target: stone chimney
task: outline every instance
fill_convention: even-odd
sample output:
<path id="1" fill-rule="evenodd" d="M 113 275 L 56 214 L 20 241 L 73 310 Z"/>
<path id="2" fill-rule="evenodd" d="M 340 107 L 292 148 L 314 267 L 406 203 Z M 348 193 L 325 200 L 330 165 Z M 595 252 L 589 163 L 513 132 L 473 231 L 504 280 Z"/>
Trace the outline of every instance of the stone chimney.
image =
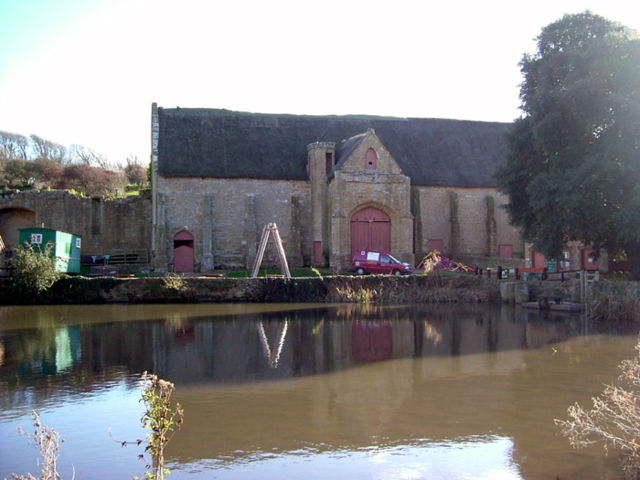
<path id="1" fill-rule="evenodd" d="M 312 232 L 313 247 L 312 260 L 312 265 L 325 266 L 327 261 L 324 254 L 330 247 L 329 242 L 328 222 L 326 218 L 328 201 L 328 181 L 335 165 L 335 142 L 315 142 L 307 145 L 308 155 L 308 171 L 311 188 Z"/>

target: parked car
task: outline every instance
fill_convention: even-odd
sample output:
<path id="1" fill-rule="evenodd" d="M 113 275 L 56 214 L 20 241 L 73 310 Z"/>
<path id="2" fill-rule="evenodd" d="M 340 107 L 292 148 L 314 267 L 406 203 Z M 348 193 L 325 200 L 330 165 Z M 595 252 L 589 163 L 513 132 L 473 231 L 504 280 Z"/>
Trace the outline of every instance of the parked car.
<path id="1" fill-rule="evenodd" d="M 405 262 L 401 262 L 389 253 L 383 251 L 365 250 L 355 251 L 352 257 L 352 267 L 355 272 L 360 275 L 367 274 L 390 274 L 399 275 L 412 273 L 413 269 L 411 265 Z"/>

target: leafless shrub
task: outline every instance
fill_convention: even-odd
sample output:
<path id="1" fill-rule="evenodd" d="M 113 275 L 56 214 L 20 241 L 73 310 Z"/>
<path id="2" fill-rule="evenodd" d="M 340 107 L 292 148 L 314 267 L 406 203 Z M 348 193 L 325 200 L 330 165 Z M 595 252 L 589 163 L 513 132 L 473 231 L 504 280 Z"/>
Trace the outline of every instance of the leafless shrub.
<path id="1" fill-rule="evenodd" d="M 40 450 L 41 459 L 38 463 L 42 466 L 41 477 L 35 477 L 29 472 L 27 476 L 12 474 L 14 480 L 61 480 L 62 478 L 57 469 L 57 462 L 60 445 L 63 441 L 56 430 L 50 428 L 46 425 L 42 423 L 39 414 L 33 410 L 34 425 L 35 429 L 33 434 L 29 434 L 20 429 L 20 434 L 29 437 L 34 440 L 36 447 Z M 74 473 L 73 478 L 76 478 Z"/>
<path id="2" fill-rule="evenodd" d="M 555 420 L 556 425 L 560 426 L 562 435 L 568 438 L 571 445 L 576 448 L 581 448 L 592 444 L 601 443 L 607 452 L 612 448 L 620 451 L 623 456 L 623 469 L 630 478 L 638 478 L 640 474 L 640 341 L 636 347 L 636 354 L 635 358 L 623 361 L 619 366 L 621 373 L 619 377 L 621 386 L 607 385 L 602 393 L 592 399 L 592 406 L 591 410 L 586 410 L 577 403 L 568 408 L 569 420 Z"/>

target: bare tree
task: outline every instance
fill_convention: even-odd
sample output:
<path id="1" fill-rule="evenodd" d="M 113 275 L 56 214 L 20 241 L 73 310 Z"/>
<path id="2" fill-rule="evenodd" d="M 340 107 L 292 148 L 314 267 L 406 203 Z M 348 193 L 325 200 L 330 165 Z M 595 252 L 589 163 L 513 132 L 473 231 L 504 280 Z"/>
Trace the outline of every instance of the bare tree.
<path id="1" fill-rule="evenodd" d="M 30 135 L 31 142 L 37 158 L 56 161 L 56 163 L 63 164 L 67 150 L 65 146 L 40 137 L 34 134 Z"/>
<path id="2" fill-rule="evenodd" d="M 97 166 L 104 163 L 105 159 L 103 155 L 90 148 L 77 144 L 72 144 L 69 148 L 69 155 L 71 163 L 81 163 L 86 164 L 92 166 Z"/>
<path id="3" fill-rule="evenodd" d="M 6 161 L 14 159 L 21 159 L 26 160 L 27 156 L 28 138 L 19 134 L 4 131 L 0 131 L 0 160 Z"/>

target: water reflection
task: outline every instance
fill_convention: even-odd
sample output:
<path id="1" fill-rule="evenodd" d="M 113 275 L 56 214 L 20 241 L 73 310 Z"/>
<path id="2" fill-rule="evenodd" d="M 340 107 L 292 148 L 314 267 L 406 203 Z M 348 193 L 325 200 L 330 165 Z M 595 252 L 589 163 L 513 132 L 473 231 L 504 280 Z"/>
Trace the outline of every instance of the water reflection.
<path id="1" fill-rule="evenodd" d="M 535 348 L 575 336 L 600 331 L 579 317 L 543 318 L 524 311 L 509 309 L 495 311 L 485 308 L 457 308 L 453 314 L 451 308 L 390 308 L 347 306 L 300 311 L 211 317 L 205 316 L 192 317 L 179 313 L 166 314 L 160 319 L 143 322 L 110 322 L 84 325 L 83 318 L 47 319 L 45 310 L 37 310 L 37 327 L 0 330 L 1 359 L 0 380 L 11 389 L 24 388 L 32 378 L 36 383 L 42 375 L 51 376 L 50 382 L 66 381 L 66 376 L 85 376 L 89 379 L 97 373 L 104 374 L 114 367 L 136 374 L 147 369 L 180 384 L 209 381 L 231 383 L 279 379 L 325 373 L 354 367 L 359 364 L 401 358 L 453 356 Z M 7 401 L 0 393 L 0 401 Z"/>
<path id="2" fill-rule="evenodd" d="M 260 336 L 261 343 L 263 347 L 266 358 L 272 368 L 277 368 L 289 325 L 289 318 L 285 316 L 284 320 L 278 321 L 272 321 L 268 323 L 267 327 L 271 332 L 276 341 L 272 348 L 269 342 L 265 328 L 265 322 L 261 320 L 258 325 L 258 329 Z"/>
<path id="3" fill-rule="evenodd" d="M 139 374 L 146 369 L 177 383 L 177 396 L 187 415 L 184 428 L 172 443 L 169 455 L 174 478 L 331 478 L 491 478 L 551 478 L 569 472 L 576 478 L 601 478 L 614 468 L 597 454 L 574 453 L 555 434 L 552 419 L 563 416 L 568 403 L 587 400 L 616 375 L 615 365 L 632 351 L 634 327 L 610 332 L 611 326 L 588 323 L 583 317 L 531 313 L 517 309 L 480 306 L 433 306 L 387 307 L 347 305 L 309 309 L 281 306 L 275 311 L 212 305 L 186 306 L 56 309 L 0 309 L 0 438 L 7 438 L 32 409 L 45 410 L 55 428 L 72 438 L 67 445 L 76 467 L 91 473 L 93 456 L 112 458 L 112 444 L 93 446 L 90 456 L 84 446 L 101 437 L 85 425 L 119 426 L 118 438 L 135 438 L 139 408 Z M 0 447 L 0 479 L 16 470 L 19 447 Z M 126 478 L 135 473 L 135 452 L 119 466 L 113 462 L 112 476 Z M 598 469 L 585 468 L 596 457 Z M 24 456 L 34 456 L 28 447 Z"/>

